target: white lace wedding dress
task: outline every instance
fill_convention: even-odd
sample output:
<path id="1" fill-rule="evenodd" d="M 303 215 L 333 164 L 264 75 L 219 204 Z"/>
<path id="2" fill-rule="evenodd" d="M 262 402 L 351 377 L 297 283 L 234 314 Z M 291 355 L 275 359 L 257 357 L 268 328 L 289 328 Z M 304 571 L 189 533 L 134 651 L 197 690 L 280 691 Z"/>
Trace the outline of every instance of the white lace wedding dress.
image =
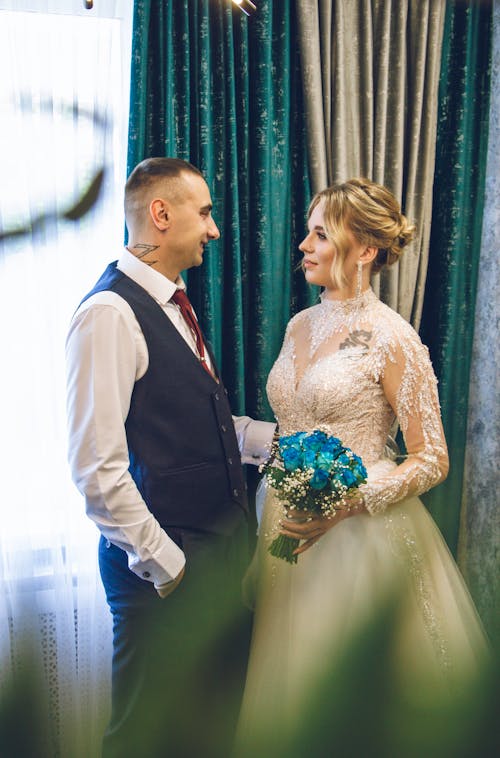
<path id="1" fill-rule="evenodd" d="M 430 687 L 455 688 L 476 669 L 487 652 L 487 643 L 471 599 L 455 563 L 437 527 L 418 497 L 441 479 L 446 467 L 446 451 L 440 418 L 437 384 L 427 352 L 413 328 L 391 309 L 380 302 L 370 288 L 359 298 L 342 302 L 327 300 L 299 313 L 289 322 L 281 352 L 268 378 L 267 392 L 282 434 L 319 429 L 337 437 L 361 457 L 368 471 L 368 481 L 362 487 L 368 512 L 345 519 L 329 530 L 312 548 L 300 555 L 296 566 L 272 557 L 267 550 L 284 512 L 271 487 L 267 487 L 256 556 L 258 571 L 254 630 L 237 742 L 243 745 L 256 726 L 273 728 L 300 713 L 302 698 L 330 656 L 338 656 L 375 610 L 395 580 L 404 582 L 394 646 L 394 665 L 411 690 L 421 681 Z M 404 434 L 408 455 L 399 464 L 387 456 L 386 442 L 396 417 Z"/>

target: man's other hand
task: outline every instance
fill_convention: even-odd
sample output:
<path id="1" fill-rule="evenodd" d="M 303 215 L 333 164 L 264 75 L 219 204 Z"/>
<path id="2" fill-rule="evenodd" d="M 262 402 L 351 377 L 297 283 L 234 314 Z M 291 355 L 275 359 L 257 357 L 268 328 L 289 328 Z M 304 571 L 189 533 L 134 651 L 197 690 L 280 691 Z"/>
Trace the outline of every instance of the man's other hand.
<path id="1" fill-rule="evenodd" d="M 162 599 L 165 598 L 173 592 L 178 586 L 182 580 L 185 572 L 185 567 L 183 567 L 177 577 L 173 580 L 156 587 L 155 588 L 158 594 Z"/>

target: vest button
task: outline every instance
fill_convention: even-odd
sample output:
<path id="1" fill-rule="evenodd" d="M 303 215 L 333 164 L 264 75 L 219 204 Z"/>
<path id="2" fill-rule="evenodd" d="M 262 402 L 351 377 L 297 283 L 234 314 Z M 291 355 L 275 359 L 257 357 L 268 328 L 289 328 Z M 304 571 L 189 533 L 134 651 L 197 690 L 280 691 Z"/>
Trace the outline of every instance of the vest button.
<path id="1" fill-rule="evenodd" d="M 147 579 L 150 578 L 151 575 L 149 571 L 144 571 L 142 575 L 143 577 Z"/>
<path id="2" fill-rule="evenodd" d="M 233 489 L 233 495 L 234 497 L 238 497 L 239 495 L 239 490 L 237 489 Z"/>
<path id="3" fill-rule="evenodd" d="M 217 393 L 215 393 L 214 397 L 216 401 L 219 401 L 219 394 Z"/>
<path id="4" fill-rule="evenodd" d="M 221 430 L 224 434 L 227 430 L 227 429 L 225 425 L 223 423 L 220 427 Z"/>
<path id="5" fill-rule="evenodd" d="M 227 460 L 228 464 L 231 465 L 233 464 L 233 460 L 230 456 Z"/>

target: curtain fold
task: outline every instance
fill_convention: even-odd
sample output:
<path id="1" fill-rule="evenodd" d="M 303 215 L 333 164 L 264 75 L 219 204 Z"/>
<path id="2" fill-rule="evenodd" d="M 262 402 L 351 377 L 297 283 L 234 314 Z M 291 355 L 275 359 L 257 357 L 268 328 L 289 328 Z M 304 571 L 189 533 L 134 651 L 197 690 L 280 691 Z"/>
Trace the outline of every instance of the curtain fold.
<path id="1" fill-rule="evenodd" d="M 357 176 L 366 176 L 389 187 L 401 201 L 405 213 L 417 226 L 417 236 L 411 248 L 402 258 L 399 264 L 374 277 L 373 286 L 382 299 L 418 328 L 422 308 L 428 255 L 441 45 L 445 11 L 445 0 L 362 0 L 347 3 L 342 0 L 304 0 L 297 4 L 308 132 L 308 146 L 313 191 L 321 189 L 328 184 Z"/>
<path id="2" fill-rule="evenodd" d="M 497 150 L 500 140 L 500 3 L 494 3 L 493 28 L 493 51 L 485 200 L 479 268 L 470 382 L 463 492 L 463 502 L 458 559 L 493 644 L 500 645 L 500 616 L 498 612 L 498 600 L 500 596 L 500 580 L 497 552 L 500 542 L 500 517 L 497 501 L 498 476 L 496 463 L 500 456 L 500 406 L 495 400 L 500 394 L 500 372 L 498 342 L 498 314 L 500 299 L 500 265 L 498 255 L 500 247 L 500 157 Z"/>
<path id="3" fill-rule="evenodd" d="M 317 295 L 306 288 L 301 275 L 293 271 L 300 256 L 296 248 L 305 231 L 305 214 L 310 197 L 301 88 L 300 59 L 298 55 L 295 3 L 259 2 L 258 13 L 250 19 L 225 0 L 167 0 L 160 2 L 137 0 L 134 17 L 130 134 L 128 163 L 129 171 L 144 157 L 167 155 L 188 159 L 205 174 L 214 200 L 214 217 L 221 231 L 221 239 L 210 244 L 202 267 L 186 273 L 190 296 L 222 370 L 235 412 L 270 418 L 270 412 L 265 395 L 265 380 L 280 347 L 285 325 L 294 309 L 310 303 Z"/>
<path id="4" fill-rule="evenodd" d="M 456 552 L 458 539 L 462 494 L 470 370 L 478 271 L 480 257 L 488 136 L 492 16 L 492 3 L 471 2 L 447 4 L 439 95 L 439 109 L 430 257 L 421 329 L 422 340 L 428 345 L 438 379 L 444 426 L 450 453 L 450 474 L 444 483 L 425 497 L 425 501 L 445 536 L 452 551 Z"/>
<path id="5" fill-rule="evenodd" d="M 304 0 L 298 6 L 312 188 L 316 189 L 354 174 L 364 174 L 390 187 L 401 200 L 406 214 L 417 223 L 418 239 L 397 266 L 374 278 L 373 284 L 382 299 L 420 329 L 424 343 L 428 344 L 439 381 L 444 424 L 450 450 L 451 470 L 447 481 L 424 498 L 452 549 L 456 553 L 462 486 L 470 358 L 482 217 L 488 114 L 491 3 L 472 2 L 365 0 L 349 3 L 332 0 Z"/>

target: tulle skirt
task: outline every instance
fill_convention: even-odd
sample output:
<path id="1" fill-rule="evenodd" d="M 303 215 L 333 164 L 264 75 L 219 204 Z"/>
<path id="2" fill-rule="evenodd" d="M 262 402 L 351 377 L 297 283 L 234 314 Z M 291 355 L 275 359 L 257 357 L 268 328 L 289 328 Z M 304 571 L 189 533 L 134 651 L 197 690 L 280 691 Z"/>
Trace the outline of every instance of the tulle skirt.
<path id="1" fill-rule="evenodd" d="M 264 503 L 254 570 L 256 580 L 254 629 L 245 690 L 238 731 L 237 745 L 246 745 L 257 728 L 264 731 L 295 722 L 303 709 L 304 700 L 329 660 L 342 657 L 352 640 L 363 629 L 369 630 L 369 623 L 390 594 L 396 592 L 396 615 L 392 617 L 391 638 L 391 669 L 408 698 L 423 692 L 453 692 L 467 685 L 488 659 L 488 643 L 472 601 L 459 571 L 437 527 L 421 501 L 415 496 L 389 508 L 386 513 L 373 517 L 365 513 L 343 520 L 332 528 L 293 565 L 271 556 L 267 548 L 277 532 L 283 509 L 272 488 L 263 483 L 258 494 Z"/>

